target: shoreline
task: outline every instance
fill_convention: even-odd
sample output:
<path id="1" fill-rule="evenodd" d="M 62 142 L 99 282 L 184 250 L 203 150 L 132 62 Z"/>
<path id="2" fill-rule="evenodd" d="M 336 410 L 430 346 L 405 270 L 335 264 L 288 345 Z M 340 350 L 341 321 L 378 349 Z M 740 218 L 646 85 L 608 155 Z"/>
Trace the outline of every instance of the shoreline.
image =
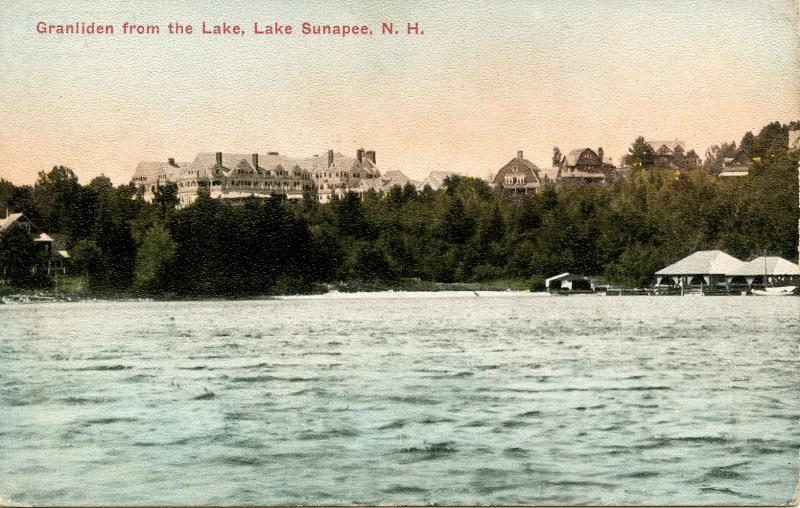
<path id="1" fill-rule="evenodd" d="M 734 297 L 749 296 L 737 292 L 710 294 L 665 292 L 661 293 L 645 290 L 624 290 L 620 292 L 561 292 L 533 291 L 532 289 L 481 287 L 473 289 L 464 284 L 437 284 L 434 288 L 428 287 L 376 288 L 371 289 L 361 288 L 344 291 L 334 288 L 323 291 L 273 293 L 231 296 L 219 295 L 185 295 L 165 294 L 157 295 L 138 293 L 102 292 L 80 293 L 62 293 L 51 291 L 34 291 L 0 292 L 0 305 L 18 305 L 48 303 L 127 302 L 170 302 L 247 301 L 329 299 L 410 298 L 419 297 L 436 298 L 527 297 L 592 297 L 651 297 L 666 296 L 707 297 L 711 296 Z"/>
<path id="2" fill-rule="evenodd" d="M 416 282 L 380 283 L 354 281 L 319 284 L 304 287 L 286 288 L 278 288 L 264 293 L 235 295 L 207 294 L 185 295 L 173 293 L 153 293 L 134 291 L 91 291 L 87 290 L 65 291 L 50 289 L 22 289 L 5 286 L 0 288 L 0 304 L 53 303 L 99 301 L 213 301 L 262 300 L 332 295 L 410 293 L 461 293 L 470 294 L 476 292 L 500 293 L 509 292 L 517 293 L 532 292 L 530 284 L 524 280 L 502 280 L 497 281 L 466 283 Z"/>

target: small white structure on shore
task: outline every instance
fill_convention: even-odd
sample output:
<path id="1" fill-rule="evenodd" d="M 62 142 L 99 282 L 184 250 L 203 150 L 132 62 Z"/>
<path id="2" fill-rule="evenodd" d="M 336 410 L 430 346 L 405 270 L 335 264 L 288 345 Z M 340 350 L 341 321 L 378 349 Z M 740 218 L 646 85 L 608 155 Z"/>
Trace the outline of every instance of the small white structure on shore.
<path id="1" fill-rule="evenodd" d="M 727 282 L 731 283 L 735 277 L 743 277 L 747 283 L 748 287 L 752 287 L 757 278 L 761 279 L 762 284 L 766 285 L 789 280 L 796 282 L 800 277 L 800 268 L 798 265 L 778 256 L 762 256 L 746 262 L 728 274 Z"/>
<path id="2" fill-rule="evenodd" d="M 692 285 L 711 286 L 726 282 L 726 276 L 741 267 L 744 263 L 740 260 L 720 250 L 709 250 L 696 252 L 656 272 L 656 285 L 661 285 L 662 281 L 666 279 L 671 280 L 674 284 L 683 288 L 687 288 Z"/>
<path id="3" fill-rule="evenodd" d="M 592 281 L 587 277 L 567 272 L 546 279 L 545 283 L 547 291 L 590 291 L 594 289 Z"/>

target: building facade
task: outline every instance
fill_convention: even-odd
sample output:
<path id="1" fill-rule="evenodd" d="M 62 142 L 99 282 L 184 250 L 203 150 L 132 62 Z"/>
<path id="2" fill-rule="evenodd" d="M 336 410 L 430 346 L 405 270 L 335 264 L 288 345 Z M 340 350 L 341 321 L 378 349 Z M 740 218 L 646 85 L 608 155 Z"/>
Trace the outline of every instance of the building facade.
<path id="1" fill-rule="evenodd" d="M 601 146 L 596 152 L 590 148 L 580 148 L 572 150 L 563 156 L 558 166 L 560 170 L 557 183 L 561 186 L 577 186 L 589 184 L 598 184 L 607 183 L 610 179 L 611 174 L 615 168 L 610 162 L 604 158 L 604 151 Z"/>
<path id="2" fill-rule="evenodd" d="M 0 237 L 15 227 L 22 229 L 36 248 L 36 262 L 31 268 L 31 274 L 41 270 L 49 275 L 54 271 L 65 272 L 68 261 L 71 257 L 62 238 L 58 235 L 45 233 L 38 228 L 22 213 L 7 213 L 5 218 L 0 219 Z M 0 279 L 5 279 L 6 273 L 6 267 L 0 266 Z"/>
<path id="3" fill-rule="evenodd" d="M 559 187 L 566 187 L 606 183 L 614 180 L 616 168 L 609 159 L 604 158 L 603 149 L 596 151 L 589 148 L 580 148 L 571 151 L 557 159 L 552 167 L 541 169 L 523 157 L 523 152 L 519 151 L 516 157 L 503 166 L 493 177 L 491 183 L 492 187 L 515 194 L 527 194 L 536 192 L 546 186 Z"/>
<path id="4" fill-rule="evenodd" d="M 684 169 L 691 167 L 700 166 L 702 162 L 700 158 L 693 149 L 687 150 L 685 142 L 677 140 L 671 141 L 653 141 L 649 140 L 645 142 L 653 149 L 656 165 Z"/>
<path id="5" fill-rule="evenodd" d="M 519 193 L 524 194 L 534 193 L 543 185 L 543 181 L 539 174 L 540 170 L 535 164 L 524 158 L 523 151 L 518 151 L 516 157 L 512 159 L 497 172 L 492 180 L 491 185 L 495 188 L 515 194 Z"/>
<path id="6" fill-rule="evenodd" d="M 250 197 L 270 198 L 274 195 L 282 195 L 289 199 L 301 199 L 307 195 L 314 195 L 319 202 L 329 202 L 334 195 L 341 197 L 348 192 L 364 192 L 363 182 L 369 182 L 380 177 L 375 152 L 358 149 L 355 159 L 329 149 L 325 157 L 292 158 L 275 152 L 244 154 L 217 152 L 200 152 L 192 162 L 177 162 L 172 157 L 165 162 L 142 161 L 137 167 L 132 178 L 133 184 L 139 189 L 146 201 L 152 201 L 158 188 L 174 182 L 177 186 L 179 207 L 187 206 L 197 199 L 198 190 L 207 192 L 212 198 L 240 200 Z"/>

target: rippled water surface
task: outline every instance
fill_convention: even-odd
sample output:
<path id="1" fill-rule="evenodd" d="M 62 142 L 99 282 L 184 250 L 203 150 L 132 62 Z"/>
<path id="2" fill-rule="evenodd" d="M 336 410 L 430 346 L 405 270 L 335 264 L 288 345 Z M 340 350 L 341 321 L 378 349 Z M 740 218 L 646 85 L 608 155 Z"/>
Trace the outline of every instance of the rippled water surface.
<path id="1" fill-rule="evenodd" d="M 798 366 L 798 299 L 745 297 L 543 297 L 527 294 L 332 295 L 267 301 L 83 303 L 0 306 L 0 496 L 13 502 L 39 504 L 253 504 L 257 503 L 632 504 L 734 504 L 785 503 L 792 499 L 798 476 L 800 373 Z"/>

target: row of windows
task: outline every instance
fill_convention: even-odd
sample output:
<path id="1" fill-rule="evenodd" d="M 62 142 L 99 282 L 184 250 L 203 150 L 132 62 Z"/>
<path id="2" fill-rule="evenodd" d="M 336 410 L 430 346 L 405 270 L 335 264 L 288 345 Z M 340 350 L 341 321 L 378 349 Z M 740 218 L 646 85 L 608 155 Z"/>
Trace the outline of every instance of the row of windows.
<path id="1" fill-rule="evenodd" d="M 320 189 L 347 189 L 348 187 L 349 186 L 343 183 L 339 184 L 333 184 L 327 183 L 329 184 L 319 184 L 318 187 Z"/>
<path id="2" fill-rule="evenodd" d="M 354 173 L 350 175 L 346 172 L 323 172 L 321 173 L 315 173 L 315 178 L 319 179 L 320 178 L 331 178 L 329 177 L 344 178 L 350 176 L 354 178 L 360 178 L 360 173 Z"/>
<path id="3" fill-rule="evenodd" d="M 289 176 L 301 177 L 308 176 L 308 174 L 301 171 L 295 171 L 290 174 L 290 172 L 283 170 L 278 170 L 274 171 L 267 170 L 262 173 L 266 176 L 285 176 Z M 256 173 L 253 170 L 240 168 L 234 173 L 240 175 L 252 175 Z"/>
<path id="4" fill-rule="evenodd" d="M 190 180 L 192 181 L 183 182 L 179 182 L 179 187 L 209 187 L 208 182 L 204 181 L 200 181 Z M 215 185 L 217 184 L 215 181 Z"/>
<path id="5" fill-rule="evenodd" d="M 258 180 L 233 180 L 231 185 L 237 185 L 250 186 L 252 181 L 252 186 L 259 186 Z M 186 183 L 182 181 L 177 184 L 181 187 L 198 186 L 195 180 L 189 180 Z M 315 177 L 320 178 L 329 176 L 334 178 L 334 173 L 317 173 Z M 293 177 L 305 177 L 305 175 L 295 173 Z M 360 177 L 359 172 L 352 175 L 355 179 Z M 220 181 L 215 180 L 213 185 L 220 185 Z M 339 178 L 340 173 L 336 173 L 335 176 Z M 284 175 L 276 175 L 279 176 L 288 176 L 284 171 Z M 266 176 L 271 176 L 270 172 L 267 172 Z M 341 176 L 344 177 L 346 173 L 341 173 Z M 261 186 L 265 185 L 262 181 Z M 368 176 L 369 179 L 374 177 Z"/>

